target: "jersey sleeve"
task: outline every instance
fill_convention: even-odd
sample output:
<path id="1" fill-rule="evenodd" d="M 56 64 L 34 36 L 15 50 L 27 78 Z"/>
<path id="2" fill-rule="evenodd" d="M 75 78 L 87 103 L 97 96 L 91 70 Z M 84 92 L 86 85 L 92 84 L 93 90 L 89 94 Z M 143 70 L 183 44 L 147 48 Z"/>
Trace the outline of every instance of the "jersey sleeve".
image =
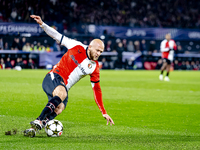
<path id="1" fill-rule="evenodd" d="M 63 34 L 61 34 L 51 27 L 44 23 L 41 25 L 40 26 L 46 33 L 47 34 L 59 43 L 61 41 L 62 35 Z"/>
<path id="2" fill-rule="evenodd" d="M 98 61 L 96 61 L 97 66 L 96 67 L 94 71 L 90 76 L 90 78 L 91 82 L 94 95 L 94 98 L 96 103 L 98 107 L 102 113 L 102 114 L 106 114 L 106 111 L 103 104 L 102 93 L 100 85 L 100 74 Z"/>
<path id="3" fill-rule="evenodd" d="M 96 83 L 100 81 L 100 74 L 98 61 L 96 61 L 96 67 L 94 71 L 90 76 L 90 81 L 94 83 Z"/>
<path id="4" fill-rule="evenodd" d="M 73 39 L 71 39 L 61 34 L 51 27 L 44 23 L 41 25 L 40 24 L 41 29 L 42 27 L 44 31 L 51 37 L 59 43 L 69 49 L 70 49 L 78 45 L 80 45 L 84 47 L 86 50 L 87 46 L 88 45 L 85 45 L 82 43 Z"/>
<path id="5" fill-rule="evenodd" d="M 69 38 L 65 36 L 64 35 L 61 41 L 60 40 L 61 45 L 65 46 L 66 47 L 69 49 L 70 49 L 78 45 L 80 45 L 84 47 L 85 49 L 89 46 L 83 44 L 83 43 L 80 42 L 73 39 Z"/>
<path id="6" fill-rule="evenodd" d="M 93 90 L 94 96 L 95 101 L 98 107 L 104 116 L 104 114 L 108 114 L 107 113 L 105 109 L 103 104 L 102 93 L 100 86 L 100 82 L 94 83 L 95 82 L 91 82 Z"/>

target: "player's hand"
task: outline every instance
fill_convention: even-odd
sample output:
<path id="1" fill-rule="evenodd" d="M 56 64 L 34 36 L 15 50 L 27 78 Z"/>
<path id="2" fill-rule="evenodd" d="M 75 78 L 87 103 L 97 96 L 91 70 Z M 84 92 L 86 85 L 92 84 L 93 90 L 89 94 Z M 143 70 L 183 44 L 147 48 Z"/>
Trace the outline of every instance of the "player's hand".
<path id="1" fill-rule="evenodd" d="M 31 18 L 35 18 L 33 19 L 40 25 L 44 24 L 43 23 L 43 22 L 40 16 L 32 15 L 30 15 Z"/>
<path id="2" fill-rule="evenodd" d="M 109 121 L 111 126 L 114 125 L 114 122 L 111 117 L 107 114 L 103 114 L 103 116 L 107 121 L 107 126 L 109 123 Z"/>

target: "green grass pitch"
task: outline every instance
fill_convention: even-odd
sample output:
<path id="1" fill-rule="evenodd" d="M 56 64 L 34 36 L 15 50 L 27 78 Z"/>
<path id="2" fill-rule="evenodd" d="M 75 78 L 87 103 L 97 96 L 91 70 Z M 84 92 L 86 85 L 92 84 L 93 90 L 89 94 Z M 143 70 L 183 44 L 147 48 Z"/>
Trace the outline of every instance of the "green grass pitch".
<path id="1" fill-rule="evenodd" d="M 47 98 L 42 89 L 42 81 L 48 70 L 24 70 L 20 71 L 10 70 L 0 70 L 0 149 L 78 149 L 99 149 L 104 150 L 109 149 L 138 149 L 142 150 L 145 149 L 149 150 L 154 149 L 175 149 L 173 150 L 181 149 L 189 150 L 200 149 L 200 71 L 173 71 L 170 75 L 171 82 L 158 81 L 159 71 L 125 71 L 101 70 L 101 86 L 103 94 L 104 105 L 108 113 L 115 122 L 115 126 L 106 126 L 106 121 L 102 116 L 94 100 L 90 80 L 88 76 L 79 81 L 69 92 L 69 101 L 67 107 L 63 113 L 56 118 L 62 122 L 64 127 L 64 131 L 62 137 L 52 138 L 46 136 L 44 129 L 33 138 L 23 137 L 23 130 L 30 127 L 29 122 L 37 118 L 47 102 Z M 17 128 L 17 134 L 5 135 L 5 131 L 13 130 Z"/>

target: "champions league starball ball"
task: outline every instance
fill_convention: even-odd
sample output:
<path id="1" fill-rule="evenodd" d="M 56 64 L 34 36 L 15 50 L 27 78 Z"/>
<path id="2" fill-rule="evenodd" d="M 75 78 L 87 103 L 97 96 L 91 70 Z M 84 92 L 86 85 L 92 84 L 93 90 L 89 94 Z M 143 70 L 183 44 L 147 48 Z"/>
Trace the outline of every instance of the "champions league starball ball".
<path id="1" fill-rule="evenodd" d="M 45 131 L 47 134 L 47 136 L 52 137 L 58 137 L 62 135 L 63 130 L 63 126 L 61 122 L 57 120 L 50 120 L 45 126 Z"/>

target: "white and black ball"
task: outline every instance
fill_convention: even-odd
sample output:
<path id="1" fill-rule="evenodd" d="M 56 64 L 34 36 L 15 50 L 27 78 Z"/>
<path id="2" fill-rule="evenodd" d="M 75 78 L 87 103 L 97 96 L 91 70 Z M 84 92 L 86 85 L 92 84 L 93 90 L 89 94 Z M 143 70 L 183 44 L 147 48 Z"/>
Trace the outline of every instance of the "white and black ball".
<path id="1" fill-rule="evenodd" d="M 63 126 L 61 122 L 57 120 L 50 120 L 45 126 L 45 130 L 47 134 L 47 136 L 52 137 L 58 137 L 62 135 L 63 131 Z"/>

